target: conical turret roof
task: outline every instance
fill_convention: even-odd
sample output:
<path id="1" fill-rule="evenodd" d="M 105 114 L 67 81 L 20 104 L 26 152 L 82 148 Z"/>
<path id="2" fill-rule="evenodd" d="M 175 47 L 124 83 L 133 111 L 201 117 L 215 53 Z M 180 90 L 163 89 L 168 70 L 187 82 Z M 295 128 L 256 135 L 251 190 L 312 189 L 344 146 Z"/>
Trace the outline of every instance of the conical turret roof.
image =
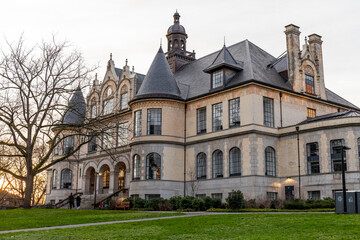
<path id="1" fill-rule="evenodd" d="M 208 73 L 221 67 L 223 67 L 225 66 L 231 69 L 238 70 L 242 70 L 242 66 L 238 63 L 237 62 L 231 54 L 225 45 L 224 45 L 222 49 L 217 56 L 211 65 L 207 67 L 207 68 L 203 71 Z"/>
<path id="2" fill-rule="evenodd" d="M 160 47 L 153 61 L 137 94 L 135 99 L 154 98 L 166 98 L 182 100 L 180 91 L 176 81 L 171 71 L 162 48 Z"/>
<path id="3" fill-rule="evenodd" d="M 80 87 L 78 87 L 71 98 L 68 104 L 68 107 L 63 118 L 63 124 L 80 124 L 84 122 L 86 111 L 86 105 L 84 97 Z"/>

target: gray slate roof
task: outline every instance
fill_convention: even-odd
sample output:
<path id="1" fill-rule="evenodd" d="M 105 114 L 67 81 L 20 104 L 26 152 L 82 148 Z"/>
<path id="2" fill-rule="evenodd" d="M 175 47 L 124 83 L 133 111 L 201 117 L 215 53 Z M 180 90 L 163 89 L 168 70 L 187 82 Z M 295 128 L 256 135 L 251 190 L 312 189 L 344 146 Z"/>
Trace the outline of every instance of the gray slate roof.
<path id="1" fill-rule="evenodd" d="M 68 104 L 68 107 L 63 118 L 63 124 L 80 124 L 84 122 L 86 111 L 86 105 L 84 97 L 80 87 L 78 87 L 71 98 Z"/>
<path id="2" fill-rule="evenodd" d="M 224 45 L 220 52 L 219 52 L 217 56 L 211 65 L 204 69 L 204 72 L 208 73 L 225 66 L 235 70 L 242 70 L 242 68 L 243 62 L 237 62 L 233 57 L 225 45 Z"/>
<path id="3" fill-rule="evenodd" d="M 355 111 L 355 110 L 350 109 L 345 111 L 328 114 L 320 116 L 314 118 L 310 118 L 306 120 L 299 123 L 300 124 L 305 124 L 320 121 L 336 119 L 352 117 L 360 117 L 360 113 Z"/>
<path id="4" fill-rule="evenodd" d="M 182 95 L 178 86 L 171 71 L 162 48 L 160 47 L 139 89 L 135 99 L 154 98 L 167 98 L 174 99 L 183 100 Z"/>
<path id="5" fill-rule="evenodd" d="M 135 81 L 136 89 L 136 93 L 137 93 L 145 77 L 145 75 L 144 74 L 136 73 L 135 71 L 136 75 Z M 118 77 L 120 77 L 122 75 L 123 71 L 123 69 L 117 68 L 115 68 L 115 71 Z"/>

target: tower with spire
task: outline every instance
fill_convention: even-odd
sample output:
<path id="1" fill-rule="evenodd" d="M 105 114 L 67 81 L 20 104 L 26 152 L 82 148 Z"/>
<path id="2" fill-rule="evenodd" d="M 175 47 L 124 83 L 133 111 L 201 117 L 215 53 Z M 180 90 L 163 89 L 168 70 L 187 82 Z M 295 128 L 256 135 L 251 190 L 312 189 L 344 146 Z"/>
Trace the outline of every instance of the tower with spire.
<path id="1" fill-rule="evenodd" d="M 184 27 L 180 23 L 180 14 L 176 11 L 173 16 L 174 20 L 174 24 L 169 27 L 166 35 L 168 43 L 168 52 L 166 53 L 166 57 L 170 67 L 171 71 L 174 73 L 182 66 L 187 63 L 195 60 L 195 52 L 189 52 L 186 50 L 187 42 L 186 44 L 187 35 Z"/>

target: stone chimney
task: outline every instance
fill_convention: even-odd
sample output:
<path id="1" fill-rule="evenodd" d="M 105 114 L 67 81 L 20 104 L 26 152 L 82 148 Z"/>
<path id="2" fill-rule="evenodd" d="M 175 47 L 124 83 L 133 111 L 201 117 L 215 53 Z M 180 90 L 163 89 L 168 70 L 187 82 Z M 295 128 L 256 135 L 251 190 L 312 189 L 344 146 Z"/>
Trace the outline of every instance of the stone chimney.
<path id="1" fill-rule="evenodd" d="M 300 40 L 299 38 L 300 34 L 299 27 L 293 24 L 288 24 L 290 25 L 285 26 L 286 41 L 287 47 L 288 69 L 288 78 L 293 87 L 294 92 L 295 91 L 300 92 L 302 91 L 302 86 L 299 73 L 300 67 Z"/>
<path id="2" fill-rule="evenodd" d="M 318 87 L 319 91 L 318 93 L 322 99 L 326 99 L 326 95 L 324 77 L 323 63 L 322 48 L 322 43 L 321 36 L 314 33 L 314 34 L 309 35 L 309 44 L 310 52 L 314 59 L 316 63 L 317 69 L 316 68 L 317 74 L 316 82 L 319 82 Z"/>

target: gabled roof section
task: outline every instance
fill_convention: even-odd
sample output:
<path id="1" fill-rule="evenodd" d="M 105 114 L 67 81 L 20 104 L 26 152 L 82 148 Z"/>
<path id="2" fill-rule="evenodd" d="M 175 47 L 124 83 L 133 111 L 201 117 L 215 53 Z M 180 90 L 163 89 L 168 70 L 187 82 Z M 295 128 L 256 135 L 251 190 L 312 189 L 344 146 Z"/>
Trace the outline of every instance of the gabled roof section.
<path id="1" fill-rule="evenodd" d="M 84 97 L 80 87 L 78 87 L 69 101 L 67 109 L 63 118 L 63 124 L 82 124 L 85 118 L 86 110 L 86 105 Z"/>
<path id="2" fill-rule="evenodd" d="M 162 48 L 160 47 L 142 83 L 134 100 L 138 99 L 153 98 L 164 98 L 182 100 L 180 90 L 171 71 Z"/>
<path id="3" fill-rule="evenodd" d="M 304 121 L 299 123 L 300 125 L 319 121 L 322 121 L 336 119 L 354 117 L 360 117 L 360 113 L 354 110 L 350 109 L 345 111 L 328 114 L 320 116 L 314 118 L 310 118 Z"/>
<path id="4" fill-rule="evenodd" d="M 217 56 L 211 65 L 204 69 L 204 72 L 209 73 L 213 71 L 222 67 L 227 67 L 231 69 L 239 71 L 243 69 L 243 62 L 237 62 L 231 54 L 225 45 L 224 45 L 220 52 L 219 52 Z"/>

